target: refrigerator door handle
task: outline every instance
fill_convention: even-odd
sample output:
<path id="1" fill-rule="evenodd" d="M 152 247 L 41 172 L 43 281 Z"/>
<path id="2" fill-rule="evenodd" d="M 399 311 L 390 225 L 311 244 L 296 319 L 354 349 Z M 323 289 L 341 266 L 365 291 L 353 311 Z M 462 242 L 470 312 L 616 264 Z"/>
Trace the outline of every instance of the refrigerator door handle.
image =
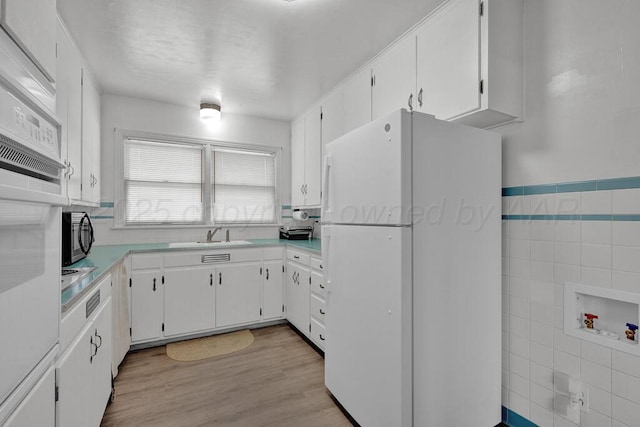
<path id="1" fill-rule="evenodd" d="M 324 220 L 324 215 L 331 212 L 329 201 L 330 194 L 329 191 L 330 178 L 331 168 L 332 161 L 330 156 L 325 156 L 324 161 L 323 171 L 322 190 L 322 215 Z"/>
<path id="2" fill-rule="evenodd" d="M 322 254 L 323 269 L 323 273 L 324 283 L 327 289 L 327 293 L 330 293 L 331 289 L 331 267 L 330 257 L 331 251 L 332 229 L 333 227 L 329 225 L 322 226 L 322 231 L 323 243 L 321 248 Z"/>

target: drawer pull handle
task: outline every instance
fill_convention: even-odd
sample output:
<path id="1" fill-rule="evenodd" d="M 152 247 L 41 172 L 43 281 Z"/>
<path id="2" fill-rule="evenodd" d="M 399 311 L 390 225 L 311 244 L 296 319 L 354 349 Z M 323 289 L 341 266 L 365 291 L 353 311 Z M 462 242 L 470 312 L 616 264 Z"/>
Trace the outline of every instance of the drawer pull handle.
<path id="1" fill-rule="evenodd" d="M 266 280 L 269 280 L 269 270 L 267 267 L 266 272 Z"/>
<path id="2" fill-rule="evenodd" d="M 323 269 L 323 265 L 321 264 L 319 264 L 319 268 L 322 269 Z"/>
<path id="3" fill-rule="evenodd" d="M 325 289 L 325 286 L 322 284 L 321 284 L 318 286 L 322 289 Z"/>
<path id="4" fill-rule="evenodd" d="M 325 315 L 325 312 L 321 309 L 319 309 L 320 314 Z"/>
<path id="5" fill-rule="evenodd" d="M 325 341 L 325 339 L 322 334 L 319 334 L 319 336 L 320 340 Z"/>
<path id="6" fill-rule="evenodd" d="M 294 255 L 294 259 L 300 259 L 298 255 Z"/>

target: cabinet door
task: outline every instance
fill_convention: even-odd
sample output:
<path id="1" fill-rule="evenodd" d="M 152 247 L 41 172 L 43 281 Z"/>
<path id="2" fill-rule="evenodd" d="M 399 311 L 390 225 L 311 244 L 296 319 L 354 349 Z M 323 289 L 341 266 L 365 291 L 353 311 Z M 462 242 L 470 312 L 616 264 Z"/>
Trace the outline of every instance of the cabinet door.
<path id="1" fill-rule="evenodd" d="M 164 291 L 164 310 L 165 336 L 177 335 L 190 333 L 215 328 L 215 286 L 214 281 L 215 269 L 208 267 L 187 267 L 185 268 L 166 269 L 164 273 L 165 280 Z"/>
<path id="2" fill-rule="evenodd" d="M 93 383 L 92 404 L 90 416 L 90 422 L 86 425 L 95 426 L 99 426 L 112 390 L 111 382 L 112 372 L 112 349 L 111 298 L 109 298 L 97 314 L 90 330 L 93 334 L 93 340 L 96 346 L 95 355 L 90 361 L 91 367 L 91 376 Z"/>
<path id="3" fill-rule="evenodd" d="M 59 391 L 56 413 L 58 426 L 90 426 L 91 414 L 93 406 L 92 390 L 93 386 L 93 373 L 91 361 L 96 349 L 93 336 L 94 330 L 90 323 L 83 330 L 63 355 L 57 366 L 57 383 Z"/>
<path id="4" fill-rule="evenodd" d="M 261 286 L 260 263 L 250 263 L 237 265 L 221 266 L 216 269 L 217 279 L 215 313 L 217 327 L 227 326 L 260 320 L 261 296 Z"/>
<path id="5" fill-rule="evenodd" d="M 330 142 L 342 135 L 342 130 L 343 126 L 342 121 L 342 88 L 339 88 L 331 92 L 322 102 L 322 114 L 321 133 L 322 145 L 323 147 Z"/>
<path id="6" fill-rule="evenodd" d="M 162 314 L 163 304 L 161 280 L 160 270 L 133 271 L 131 276 L 131 306 L 132 304 L 131 315 L 132 342 L 158 339 L 162 337 Z"/>
<path id="7" fill-rule="evenodd" d="M 50 81 L 55 81 L 56 71 L 56 0 L 2 0 L 2 8 L 1 25 L 21 47 Z"/>
<path id="8" fill-rule="evenodd" d="M 305 185 L 304 189 L 305 199 L 305 206 L 319 206 L 321 201 L 321 165 L 322 161 L 321 124 L 321 110 L 318 106 L 305 116 L 305 139 L 304 159 L 305 175 Z"/>
<path id="9" fill-rule="evenodd" d="M 263 285 L 263 320 L 279 318 L 283 317 L 283 294 L 284 270 L 282 261 L 271 261 L 269 262 L 264 262 Z"/>
<path id="10" fill-rule="evenodd" d="M 56 94 L 57 114 L 63 123 L 61 143 L 63 158 L 69 166 L 67 173 L 67 196 L 73 200 L 81 200 L 82 149 L 81 140 L 82 100 L 82 67 L 81 60 L 71 41 L 68 34 L 60 22 L 57 23 L 57 36 L 58 44 L 57 55 L 58 79 L 56 85 Z"/>
<path id="11" fill-rule="evenodd" d="M 417 83 L 418 93 L 422 92 L 422 107 L 418 106 L 418 110 L 434 115 L 440 119 L 449 119 L 480 108 L 480 27 L 479 0 L 455 0 L 425 23 L 423 30 L 417 35 Z"/>
<path id="12" fill-rule="evenodd" d="M 363 125 L 371 120 L 371 70 L 367 68 L 354 75 L 346 81 L 343 87 L 343 134 Z"/>
<path id="13" fill-rule="evenodd" d="M 304 165 L 305 155 L 304 150 L 305 126 L 304 119 L 302 119 L 292 123 L 291 136 L 291 200 L 292 206 L 303 206 L 305 201 L 304 198 L 304 186 L 305 172 Z"/>
<path id="14" fill-rule="evenodd" d="M 415 37 L 409 37 L 383 55 L 376 63 L 373 68 L 372 107 L 372 120 L 388 114 L 401 108 L 410 109 L 415 108 L 418 101 L 415 94 L 416 80 L 416 44 Z"/>
<path id="15" fill-rule="evenodd" d="M 82 85 L 82 162 L 83 166 L 82 175 L 82 197 L 83 201 L 96 204 L 100 202 L 100 128 L 100 116 L 101 112 L 100 99 L 100 94 L 86 72 L 83 72 Z"/>
<path id="16" fill-rule="evenodd" d="M 309 301 L 310 295 L 309 274 L 309 269 L 288 262 L 287 267 L 287 283 L 286 296 L 287 318 L 298 330 L 306 335 L 309 334 Z"/>

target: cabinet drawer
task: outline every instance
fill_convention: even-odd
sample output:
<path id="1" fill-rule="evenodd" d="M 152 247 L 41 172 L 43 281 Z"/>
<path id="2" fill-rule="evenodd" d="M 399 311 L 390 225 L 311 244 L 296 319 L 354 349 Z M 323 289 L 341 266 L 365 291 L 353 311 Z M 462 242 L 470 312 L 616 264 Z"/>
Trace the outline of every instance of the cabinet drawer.
<path id="1" fill-rule="evenodd" d="M 311 320 L 311 338 L 314 343 L 324 351 L 326 336 L 325 327 L 321 324 L 313 317 Z"/>
<path id="2" fill-rule="evenodd" d="M 311 271 L 311 291 L 316 294 L 320 295 L 324 300 L 326 297 L 326 289 L 323 276 L 319 273 L 315 271 Z"/>
<path id="3" fill-rule="evenodd" d="M 299 251 L 288 249 L 287 250 L 287 259 L 304 265 L 309 267 L 310 261 L 310 255 Z"/>
<path id="4" fill-rule="evenodd" d="M 321 271 L 323 270 L 323 266 L 322 259 L 318 258 L 311 257 L 310 260 L 310 264 L 311 268 L 316 270 Z"/>
<path id="5" fill-rule="evenodd" d="M 283 248 L 279 247 L 268 247 L 263 249 L 263 259 L 266 260 L 282 260 L 283 258 Z"/>
<path id="6" fill-rule="evenodd" d="M 153 269 L 162 268 L 162 254 L 133 254 L 132 257 L 131 266 L 132 270 Z"/>
<path id="7" fill-rule="evenodd" d="M 312 317 L 317 321 L 323 325 L 325 324 L 326 308 L 326 304 L 324 299 L 320 299 L 317 295 L 312 295 L 310 299 L 310 313 Z"/>
<path id="8" fill-rule="evenodd" d="M 75 306 L 62 317 L 60 327 L 60 353 L 61 355 L 68 346 L 87 323 L 87 319 L 93 316 L 109 297 L 111 289 L 111 275 L 108 275 L 102 279 L 98 285 L 75 305 Z M 86 315 L 89 310 L 89 316 Z"/>

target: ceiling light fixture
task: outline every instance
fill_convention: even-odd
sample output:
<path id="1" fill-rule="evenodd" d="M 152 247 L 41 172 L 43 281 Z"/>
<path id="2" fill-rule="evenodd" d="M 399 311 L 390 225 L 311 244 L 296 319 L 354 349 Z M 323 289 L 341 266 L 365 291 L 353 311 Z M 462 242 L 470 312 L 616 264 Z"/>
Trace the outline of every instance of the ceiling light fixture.
<path id="1" fill-rule="evenodd" d="M 203 120 L 215 122 L 221 120 L 221 107 L 219 104 L 210 102 L 201 102 L 200 107 L 200 118 Z"/>

